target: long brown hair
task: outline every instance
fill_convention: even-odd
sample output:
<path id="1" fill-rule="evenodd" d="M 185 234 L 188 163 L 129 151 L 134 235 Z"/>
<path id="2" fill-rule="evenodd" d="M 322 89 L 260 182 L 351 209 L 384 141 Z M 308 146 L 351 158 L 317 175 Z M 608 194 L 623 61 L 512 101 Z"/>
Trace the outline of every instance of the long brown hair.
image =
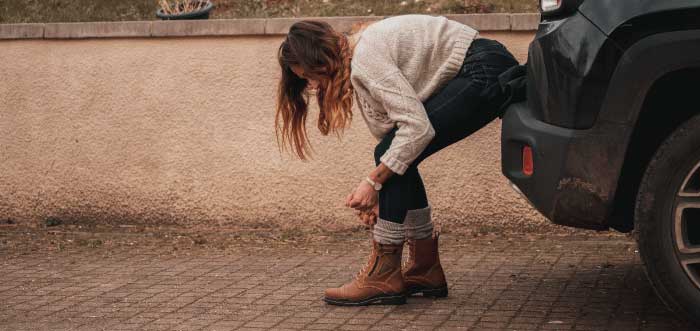
<path id="1" fill-rule="evenodd" d="M 353 89 L 350 80 L 350 64 L 352 51 L 346 37 L 334 31 L 328 23 L 317 21 L 301 21 L 292 25 L 286 39 L 279 47 L 278 58 L 282 71 L 282 75 L 279 84 L 275 126 L 279 146 L 284 150 L 288 144 L 300 159 L 305 160 L 311 155 L 306 128 L 309 95 L 307 92 L 308 80 L 296 75 L 292 70 L 292 66 L 300 66 L 304 71 L 305 77 L 319 81 L 316 97 L 320 110 L 317 127 L 324 136 L 332 132 L 340 136 L 352 118 Z"/>

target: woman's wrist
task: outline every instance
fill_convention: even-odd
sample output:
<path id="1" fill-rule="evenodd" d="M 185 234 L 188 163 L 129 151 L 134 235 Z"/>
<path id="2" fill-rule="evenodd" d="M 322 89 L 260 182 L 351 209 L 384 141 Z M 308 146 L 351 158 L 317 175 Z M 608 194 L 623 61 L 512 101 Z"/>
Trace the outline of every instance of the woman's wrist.
<path id="1" fill-rule="evenodd" d="M 368 176 L 368 178 L 375 182 L 376 183 L 383 184 L 394 174 L 387 166 L 382 163 L 380 163 Z"/>
<path id="2" fill-rule="evenodd" d="M 373 180 L 368 176 L 363 179 L 363 182 L 370 186 L 373 190 L 378 191 L 380 191 L 382 188 L 382 184 L 377 182 Z"/>

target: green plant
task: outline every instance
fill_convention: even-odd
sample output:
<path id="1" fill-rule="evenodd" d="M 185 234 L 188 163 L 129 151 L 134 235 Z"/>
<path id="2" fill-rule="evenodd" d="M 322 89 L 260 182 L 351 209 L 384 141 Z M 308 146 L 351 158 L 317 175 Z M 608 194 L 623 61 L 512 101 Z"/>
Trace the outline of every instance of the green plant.
<path id="1" fill-rule="evenodd" d="M 213 19 L 276 17 L 305 17 L 373 15 L 379 16 L 422 13 L 431 15 L 494 12 L 537 12 L 538 0 L 351 0 L 215 0 L 165 0 L 170 9 L 177 9 L 178 4 L 188 3 L 215 2 L 217 7 L 211 13 Z M 122 1 L 106 0 L 32 0 L 6 1 L 0 0 L 0 23 L 63 22 L 132 21 L 149 20 L 153 19 L 153 11 L 160 7 L 161 0 L 126 0 Z"/>
<path id="2" fill-rule="evenodd" d="M 103 245 L 103 241 L 99 239 L 77 239 L 76 241 L 76 245 L 91 248 L 95 248 L 99 247 Z"/>
<path id="3" fill-rule="evenodd" d="M 60 218 L 51 216 L 52 217 L 47 217 L 44 221 L 46 226 L 49 227 L 61 225 L 63 222 Z"/>
<path id="4" fill-rule="evenodd" d="M 170 15 L 176 15 L 188 13 L 197 11 L 202 9 L 211 2 L 207 0 L 181 0 L 175 0 L 174 2 L 166 0 L 160 0 L 159 4 L 164 13 Z"/>

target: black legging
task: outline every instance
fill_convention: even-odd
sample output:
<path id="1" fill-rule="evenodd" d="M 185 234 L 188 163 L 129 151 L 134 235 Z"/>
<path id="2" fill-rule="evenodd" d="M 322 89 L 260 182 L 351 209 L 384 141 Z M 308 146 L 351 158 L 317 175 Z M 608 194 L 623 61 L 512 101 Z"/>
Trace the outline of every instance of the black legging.
<path id="1" fill-rule="evenodd" d="M 497 76 L 518 63 L 512 55 L 500 42 L 487 39 L 476 39 L 472 43 L 465 57 L 464 63 L 456 77 L 449 81 L 444 88 L 429 98 L 424 104 L 429 120 L 435 130 L 435 137 L 402 176 L 395 175 L 386 182 L 379 194 L 379 217 L 384 220 L 402 224 L 408 210 L 421 209 L 429 206 L 424 186 L 417 167 L 424 159 L 446 147 L 474 133 L 489 123 L 499 115 L 498 109 L 488 105 L 484 92 L 486 88 L 497 82 Z M 389 149 L 397 128 L 393 129 L 376 146 L 374 154 L 376 164 L 379 165 L 381 156 Z"/>

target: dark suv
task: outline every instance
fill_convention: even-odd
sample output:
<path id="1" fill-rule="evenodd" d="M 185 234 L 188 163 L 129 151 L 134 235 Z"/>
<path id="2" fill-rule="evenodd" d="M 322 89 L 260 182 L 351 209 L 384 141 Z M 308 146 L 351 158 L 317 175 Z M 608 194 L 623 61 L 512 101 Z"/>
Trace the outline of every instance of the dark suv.
<path id="1" fill-rule="evenodd" d="M 527 101 L 511 105 L 504 114 L 502 130 L 502 171 L 533 206 L 555 223 L 576 227 L 603 230 L 612 228 L 624 232 L 634 231 L 648 275 L 658 294 L 669 308 L 700 325 L 700 0 L 541 0 L 542 18 L 536 37 L 530 46 L 527 67 Z"/>

